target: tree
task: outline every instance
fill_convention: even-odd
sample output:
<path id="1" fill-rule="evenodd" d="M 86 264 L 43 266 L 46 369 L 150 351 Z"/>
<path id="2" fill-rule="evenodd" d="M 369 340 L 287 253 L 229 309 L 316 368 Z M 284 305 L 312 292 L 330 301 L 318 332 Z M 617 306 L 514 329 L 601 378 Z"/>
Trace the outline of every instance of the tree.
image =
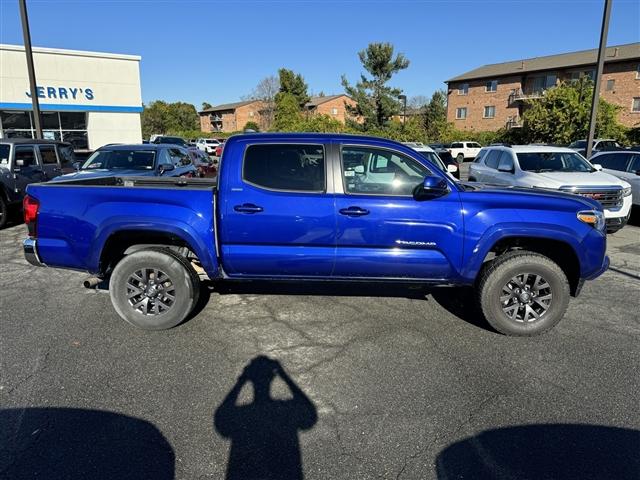
<path id="1" fill-rule="evenodd" d="M 281 95 L 286 94 L 294 96 L 300 109 L 302 109 L 304 106 L 310 99 L 308 92 L 308 87 L 301 74 L 296 74 L 291 70 L 284 68 L 278 70 L 279 76 L 279 92 L 276 98 Z"/>
<path id="2" fill-rule="evenodd" d="M 408 108 L 415 109 L 413 110 L 418 110 L 426 106 L 429 102 L 429 98 L 423 95 L 416 95 L 418 96 L 413 96 L 409 98 L 407 104 Z"/>
<path id="3" fill-rule="evenodd" d="M 202 111 L 205 110 L 212 108 L 212 105 L 210 103 L 206 102 L 202 102 Z"/>
<path id="4" fill-rule="evenodd" d="M 244 128 L 245 132 L 247 130 L 252 130 L 258 132 L 260 131 L 260 127 L 257 123 L 253 121 L 250 121 L 245 124 Z"/>
<path id="5" fill-rule="evenodd" d="M 588 77 L 582 77 L 579 81 L 567 84 L 563 83 L 546 91 L 542 98 L 528 101 L 523 117 L 522 140 L 526 142 L 538 142 L 566 144 L 578 139 L 586 138 L 588 133 L 593 83 Z M 624 127 L 617 123 L 616 116 L 619 107 L 609 103 L 600 97 L 596 122 L 596 137 L 620 138 L 624 136 Z"/>
<path id="6" fill-rule="evenodd" d="M 279 92 L 276 98 L 276 104 L 273 129 L 277 131 L 298 131 L 302 120 L 300 109 L 297 97 L 291 93 L 287 93 Z"/>
<path id="7" fill-rule="evenodd" d="M 438 90 L 433 93 L 431 98 L 424 107 L 423 120 L 426 138 L 431 141 L 441 140 L 441 138 L 449 128 L 447 121 L 447 93 L 443 90 Z"/>
<path id="8" fill-rule="evenodd" d="M 278 77 L 271 75 L 261 80 L 251 94 L 252 99 L 260 100 L 263 104 L 260 114 L 261 118 L 262 129 L 267 130 L 271 129 L 274 120 L 275 108 L 275 99 L 280 87 L 280 83 Z"/>
<path id="9" fill-rule="evenodd" d="M 141 116 L 143 138 L 147 138 L 153 134 L 162 134 L 174 131 L 180 131 L 193 130 L 199 128 L 199 117 L 195 107 L 191 104 L 181 102 L 169 103 L 159 100 L 151 102 L 149 105 L 144 106 Z"/>
<path id="10" fill-rule="evenodd" d="M 346 106 L 351 116 L 364 118 L 364 129 L 383 127 L 388 120 L 400 111 L 400 104 L 397 97 L 401 94 L 402 90 L 387 85 L 393 75 L 409 66 L 409 61 L 401 52 L 394 57 L 394 47 L 389 43 L 370 43 L 366 49 L 357 53 L 364 68 L 370 74 L 371 78 L 361 75 L 360 81 L 354 86 L 350 85 L 345 76 L 342 77 L 342 84 L 347 94 L 356 101 L 356 106 Z"/>

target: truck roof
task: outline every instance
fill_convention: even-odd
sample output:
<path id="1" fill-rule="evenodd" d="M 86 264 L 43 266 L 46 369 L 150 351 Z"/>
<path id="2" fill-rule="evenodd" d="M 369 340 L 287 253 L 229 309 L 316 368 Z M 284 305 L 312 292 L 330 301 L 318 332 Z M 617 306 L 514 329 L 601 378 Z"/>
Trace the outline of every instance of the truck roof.
<path id="1" fill-rule="evenodd" d="M 150 143 L 148 144 L 108 144 L 101 147 L 97 150 L 109 149 L 110 150 L 119 150 L 142 151 L 155 151 L 164 148 L 176 147 L 185 148 L 181 145 L 167 144 L 154 144 Z"/>
<path id="2" fill-rule="evenodd" d="M 314 140 L 320 142 L 324 142 L 333 140 L 338 141 L 365 142 L 369 142 L 373 140 L 381 141 L 401 145 L 406 148 L 410 148 L 399 142 L 385 138 L 372 136 L 335 133 L 275 133 L 267 132 L 265 133 L 245 133 L 231 136 L 227 141 L 228 144 L 230 141 L 251 140 L 259 140 L 264 142 L 273 141 L 296 140 Z"/>

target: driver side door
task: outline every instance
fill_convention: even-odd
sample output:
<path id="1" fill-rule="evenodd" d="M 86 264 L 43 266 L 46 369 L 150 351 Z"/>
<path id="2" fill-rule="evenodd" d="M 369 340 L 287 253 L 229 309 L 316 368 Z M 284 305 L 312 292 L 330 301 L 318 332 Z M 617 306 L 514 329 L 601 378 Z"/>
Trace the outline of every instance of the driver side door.
<path id="1" fill-rule="evenodd" d="M 417 159 L 398 151 L 385 148 L 360 145 L 340 145 L 337 171 L 340 177 L 335 180 L 335 201 L 337 217 L 336 259 L 332 276 L 341 278 L 417 279 L 440 280 L 451 278 L 461 263 L 463 233 L 462 226 L 462 211 L 458 191 L 450 184 L 449 194 L 434 199 L 421 201 L 415 200 L 412 193 L 415 186 L 423 182 L 424 177 L 432 173 L 426 166 Z"/>

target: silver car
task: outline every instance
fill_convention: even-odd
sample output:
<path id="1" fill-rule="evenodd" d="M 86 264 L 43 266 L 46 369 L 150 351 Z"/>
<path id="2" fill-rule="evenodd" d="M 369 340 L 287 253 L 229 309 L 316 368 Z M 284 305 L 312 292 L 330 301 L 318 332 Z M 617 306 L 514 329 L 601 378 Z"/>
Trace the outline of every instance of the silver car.
<path id="1" fill-rule="evenodd" d="M 591 158 L 591 163 L 595 165 L 601 165 L 604 171 L 617 177 L 629 183 L 632 189 L 632 201 L 633 205 L 640 206 L 640 151 L 606 151 L 595 154 Z"/>

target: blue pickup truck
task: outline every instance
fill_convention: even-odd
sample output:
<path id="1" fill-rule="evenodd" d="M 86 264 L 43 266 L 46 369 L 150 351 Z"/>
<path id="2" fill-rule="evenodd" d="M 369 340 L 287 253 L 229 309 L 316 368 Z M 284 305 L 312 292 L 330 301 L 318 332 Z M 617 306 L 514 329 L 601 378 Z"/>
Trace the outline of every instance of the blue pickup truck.
<path id="1" fill-rule="evenodd" d="M 228 139 L 217 179 L 132 177 L 114 176 L 29 185 L 23 207 L 29 236 L 24 242 L 24 252 L 30 264 L 90 271 L 93 280 L 108 279 L 112 304 L 119 315 L 129 323 L 145 329 L 167 329 L 182 322 L 198 302 L 200 280 L 225 281 L 260 280 L 413 282 L 443 286 L 475 286 L 481 311 L 494 328 L 507 335 L 533 336 L 551 328 L 564 316 L 570 297 L 578 294 L 584 281 L 596 278 L 608 268 L 603 214 L 599 203 L 576 195 L 521 188 L 505 188 L 458 182 L 412 149 L 397 142 L 371 137 L 330 134 L 244 134 Z"/>

